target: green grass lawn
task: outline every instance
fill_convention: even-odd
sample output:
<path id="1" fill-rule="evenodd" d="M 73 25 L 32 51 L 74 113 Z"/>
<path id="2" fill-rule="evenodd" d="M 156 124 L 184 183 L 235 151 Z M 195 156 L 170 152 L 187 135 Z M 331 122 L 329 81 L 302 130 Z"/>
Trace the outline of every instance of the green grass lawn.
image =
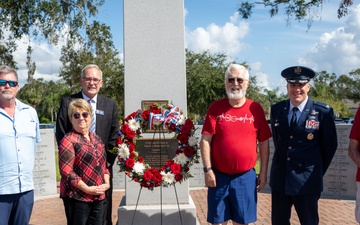
<path id="1" fill-rule="evenodd" d="M 259 174 L 260 170 L 260 163 L 259 158 L 256 163 L 255 168 L 256 174 Z"/>
<path id="2" fill-rule="evenodd" d="M 59 152 L 55 151 L 55 158 L 56 172 L 56 179 L 58 182 L 61 178 L 59 170 L 58 161 L 58 153 Z"/>

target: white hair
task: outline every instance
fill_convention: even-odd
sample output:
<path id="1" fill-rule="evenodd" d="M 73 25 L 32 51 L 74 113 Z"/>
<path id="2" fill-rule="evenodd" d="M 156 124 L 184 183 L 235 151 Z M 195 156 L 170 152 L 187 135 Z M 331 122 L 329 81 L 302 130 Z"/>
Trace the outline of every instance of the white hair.
<path id="1" fill-rule="evenodd" d="M 247 80 L 249 80 L 249 73 L 247 68 L 241 65 L 237 64 L 230 64 L 225 73 L 225 80 L 233 70 L 240 71 L 241 74 L 245 76 L 243 77 Z"/>

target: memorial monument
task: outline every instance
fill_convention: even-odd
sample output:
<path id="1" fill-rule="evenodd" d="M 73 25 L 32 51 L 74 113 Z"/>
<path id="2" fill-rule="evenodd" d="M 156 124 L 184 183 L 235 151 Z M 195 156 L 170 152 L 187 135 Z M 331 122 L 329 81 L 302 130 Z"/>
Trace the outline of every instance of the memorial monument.
<path id="1" fill-rule="evenodd" d="M 124 54 L 125 76 L 125 116 L 141 108 L 142 101 L 153 102 L 169 101 L 181 109 L 186 117 L 187 113 L 186 90 L 186 80 L 184 26 L 184 0 L 171 1 L 165 0 L 124 0 Z M 125 186 L 125 196 L 122 200 L 118 212 L 118 224 L 150 225 L 170 224 L 175 225 L 179 224 L 194 225 L 198 224 L 195 206 L 189 194 L 189 181 L 187 180 L 180 185 L 176 184 L 176 189 L 172 187 L 156 188 L 152 191 L 143 188 L 140 192 L 140 185 L 126 177 Z"/>

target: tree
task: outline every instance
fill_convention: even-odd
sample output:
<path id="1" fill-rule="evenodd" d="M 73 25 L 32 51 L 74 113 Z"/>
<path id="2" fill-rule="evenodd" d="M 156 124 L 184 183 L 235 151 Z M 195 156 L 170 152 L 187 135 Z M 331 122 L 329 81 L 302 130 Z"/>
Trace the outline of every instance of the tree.
<path id="1" fill-rule="evenodd" d="M 318 75 L 313 79 L 314 84 L 315 85 L 311 86 L 309 95 L 315 100 L 319 101 L 324 102 L 332 107 L 333 107 L 335 115 L 338 117 L 348 117 L 350 112 L 346 104 L 343 102 L 337 86 L 337 77 L 334 73 L 330 75 L 326 71 L 322 71 L 316 74 Z"/>
<path id="2" fill-rule="evenodd" d="M 349 76 L 343 75 L 340 76 L 337 81 L 337 84 L 339 88 L 339 93 L 340 93 L 344 96 L 343 98 L 351 99 L 352 100 L 356 102 L 360 101 L 360 68 L 354 70 L 349 73 Z"/>
<path id="3" fill-rule="evenodd" d="M 310 1 L 298 0 L 271 0 L 251 1 L 246 0 L 241 2 L 238 11 L 240 15 L 243 19 L 247 19 L 251 17 L 252 12 L 253 8 L 257 5 L 262 5 L 265 7 L 269 8 L 270 18 L 278 14 L 280 9 L 284 10 L 288 18 L 288 24 L 290 19 L 294 19 L 298 21 L 307 20 L 309 29 L 314 18 L 319 17 L 319 12 L 322 8 L 323 4 L 323 0 L 314 0 Z M 349 12 L 348 8 L 353 4 L 353 0 L 340 0 L 339 7 L 337 11 L 338 18 L 340 18 L 347 15 Z"/>
<path id="4" fill-rule="evenodd" d="M 257 81 L 257 77 L 255 76 L 250 76 L 250 84 L 247 90 L 246 96 L 247 98 L 259 103 L 263 108 L 265 112 L 265 114 L 269 116 L 270 114 L 270 110 L 271 104 L 269 101 L 267 96 L 266 95 L 266 89 L 263 90 L 262 88 L 258 86 Z"/>
<path id="5" fill-rule="evenodd" d="M 69 89 L 65 83 L 61 81 L 56 82 L 50 81 L 45 81 L 41 78 L 40 78 L 24 85 L 19 91 L 16 97 L 25 103 L 26 103 L 34 107 L 38 114 L 39 119 L 41 123 L 54 123 L 56 119 L 56 114 L 59 108 L 61 97 L 66 94 L 69 94 Z"/>
<path id="6" fill-rule="evenodd" d="M 200 53 L 195 53 L 190 50 L 186 49 L 186 59 L 187 93 L 188 111 L 195 115 L 201 116 L 205 115 L 210 104 L 215 100 L 222 98 L 226 96 L 224 85 L 224 73 L 226 70 L 227 65 L 226 60 L 227 59 L 226 55 L 220 53 L 216 54 L 211 54 L 207 51 Z"/>
<path id="7" fill-rule="evenodd" d="M 59 105 L 62 95 L 76 92 L 80 90 L 80 82 L 79 82 L 81 70 L 84 66 L 91 63 L 95 63 L 102 69 L 104 84 L 101 92 L 110 97 L 113 97 L 119 108 L 119 112 L 123 113 L 123 89 L 124 85 L 123 66 L 113 43 L 109 26 L 91 19 L 97 15 L 97 8 L 103 5 L 104 0 L 21 0 L 17 1 L 9 0 L 2 0 L 0 3 L 0 63 L 10 65 L 16 68 L 16 63 L 12 55 L 16 48 L 15 41 L 28 36 L 28 40 L 45 40 L 50 44 L 56 45 L 61 37 L 64 39 L 66 44 L 62 48 L 62 54 L 60 60 L 63 64 L 59 75 L 65 81 L 60 85 L 67 85 L 67 90 L 63 92 L 54 93 L 53 89 L 49 89 L 50 96 L 42 91 L 54 84 L 32 79 L 36 69 L 36 62 L 31 61 L 31 41 L 27 50 L 26 61 L 29 70 L 28 75 L 28 83 L 23 88 L 20 95 L 25 98 L 27 102 L 37 108 L 45 118 L 53 121 L 54 116 L 54 112 L 43 112 L 42 107 L 51 111 L 58 111 L 56 106 L 43 104 L 49 99 L 55 100 L 54 104 Z"/>
<path id="8" fill-rule="evenodd" d="M 20 0 L 16 1 L 12 0 L 0 0 L 0 63 L 7 64 L 16 67 L 16 63 L 14 60 L 12 53 L 16 50 L 16 46 L 14 40 L 19 40 L 25 36 L 46 40 L 51 44 L 57 44 L 62 34 L 66 39 L 75 41 L 83 39 L 87 34 L 86 32 L 89 25 L 89 19 L 97 14 L 97 7 L 102 6 L 105 0 Z"/>
<path id="9" fill-rule="evenodd" d="M 66 45 L 62 49 L 62 55 L 60 59 L 63 65 L 60 71 L 59 76 L 63 78 L 70 88 L 70 92 L 73 93 L 77 92 L 81 89 L 80 84 L 80 77 L 82 68 L 89 64 L 97 64 L 103 72 L 103 86 L 100 91 L 104 95 L 113 99 L 116 103 L 120 116 L 123 116 L 124 108 L 124 67 L 120 59 L 119 54 L 112 41 L 112 36 L 110 31 L 110 27 L 96 21 L 94 21 L 88 28 L 88 34 L 87 39 L 75 42 L 68 40 Z"/>
<path id="10" fill-rule="evenodd" d="M 268 116 L 270 115 L 271 107 L 274 104 L 282 100 L 287 99 L 287 95 L 283 93 L 279 93 L 279 88 L 274 89 L 276 90 L 271 90 L 265 89 L 263 94 L 264 98 L 263 101 L 265 101 L 261 104 L 263 107 L 266 115 Z"/>

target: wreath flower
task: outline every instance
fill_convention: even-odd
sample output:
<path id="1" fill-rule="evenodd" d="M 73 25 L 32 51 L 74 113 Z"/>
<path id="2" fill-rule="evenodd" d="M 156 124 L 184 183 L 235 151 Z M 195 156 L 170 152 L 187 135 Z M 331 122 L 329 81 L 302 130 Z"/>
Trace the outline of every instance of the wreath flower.
<path id="1" fill-rule="evenodd" d="M 116 145 L 111 152 L 117 155 L 120 172 L 125 172 L 126 175 L 134 181 L 139 183 L 141 187 L 147 188 L 150 190 L 160 186 L 166 187 L 180 183 L 192 177 L 189 171 L 192 165 L 199 162 L 199 146 L 197 138 L 195 136 L 195 127 L 191 119 L 185 119 L 179 108 L 171 104 L 161 105 L 155 104 L 151 104 L 148 108 L 142 111 L 140 109 L 132 113 L 125 118 L 124 123 L 120 128 Z M 174 149 L 176 156 L 172 159 L 168 160 L 164 165 L 159 168 L 153 168 L 146 163 L 144 158 L 136 151 L 136 140 L 140 139 L 142 133 L 149 129 L 162 130 L 167 129 L 169 133 L 174 133 L 174 137 L 178 142 L 178 148 Z"/>

